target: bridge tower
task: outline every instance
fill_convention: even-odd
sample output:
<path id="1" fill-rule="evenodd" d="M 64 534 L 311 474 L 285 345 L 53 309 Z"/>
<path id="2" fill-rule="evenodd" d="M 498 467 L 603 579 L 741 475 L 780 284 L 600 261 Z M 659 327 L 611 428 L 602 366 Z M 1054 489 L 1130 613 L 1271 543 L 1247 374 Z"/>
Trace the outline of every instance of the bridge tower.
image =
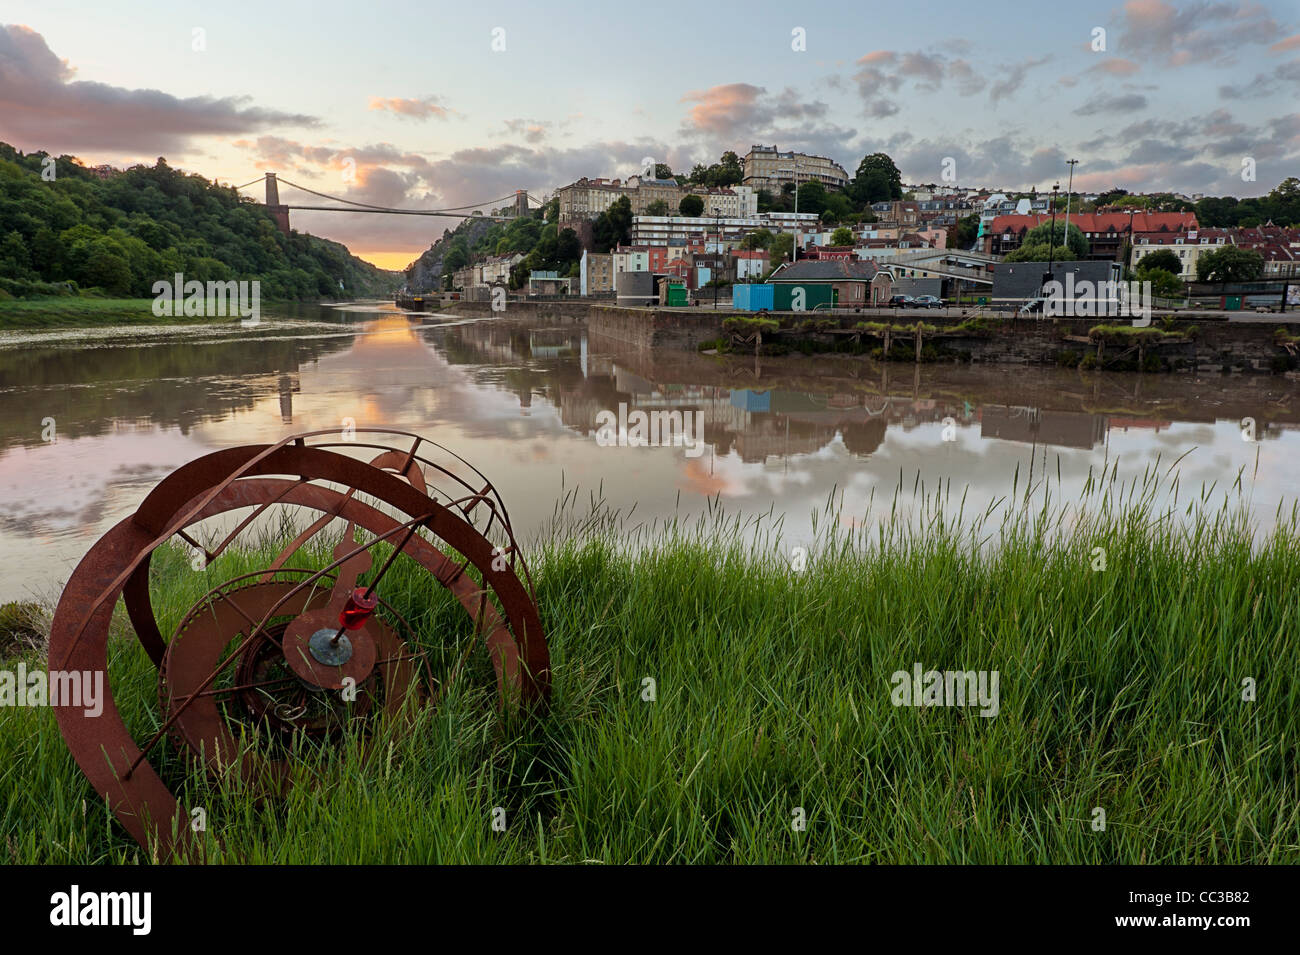
<path id="1" fill-rule="evenodd" d="M 286 235 L 290 235 L 289 214 L 289 208 L 279 202 L 277 174 L 269 172 L 265 175 L 266 193 L 266 206 L 274 218 L 280 231 Z"/>
<path id="2" fill-rule="evenodd" d="M 528 197 L 526 191 L 517 188 L 515 202 L 515 216 L 525 216 L 529 213 Z"/>

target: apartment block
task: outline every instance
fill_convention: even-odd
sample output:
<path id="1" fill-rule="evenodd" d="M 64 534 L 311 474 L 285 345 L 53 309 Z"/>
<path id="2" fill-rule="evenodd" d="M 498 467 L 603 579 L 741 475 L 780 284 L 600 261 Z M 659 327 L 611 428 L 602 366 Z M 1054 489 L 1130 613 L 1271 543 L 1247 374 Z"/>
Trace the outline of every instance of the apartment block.
<path id="1" fill-rule="evenodd" d="M 775 146 L 753 145 L 742 161 L 744 173 L 742 184 L 757 191 L 765 189 L 772 193 L 777 193 L 788 183 L 818 181 L 829 189 L 843 189 L 848 185 L 849 177 L 844 168 L 829 158 L 790 151 L 782 152 Z"/>

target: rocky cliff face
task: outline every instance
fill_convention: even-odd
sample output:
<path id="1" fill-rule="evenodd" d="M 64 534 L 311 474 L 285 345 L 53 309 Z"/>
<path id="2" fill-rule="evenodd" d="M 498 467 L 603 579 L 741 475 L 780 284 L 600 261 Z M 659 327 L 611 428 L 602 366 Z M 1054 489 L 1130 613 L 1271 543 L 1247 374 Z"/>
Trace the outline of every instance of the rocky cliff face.
<path id="1" fill-rule="evenodd" d="M 406 269 L 406 287 L 411 290 L 422 291 L 440 288 L 443 268 L 443 260 L 453 238 L 463 236 L 467 244 L 472 248 L 475 243 L 492 225 L 492 221 L 482 217 L 472 217 L 462 221 L 455 229 L 446 229 L 437 241 Z"/>

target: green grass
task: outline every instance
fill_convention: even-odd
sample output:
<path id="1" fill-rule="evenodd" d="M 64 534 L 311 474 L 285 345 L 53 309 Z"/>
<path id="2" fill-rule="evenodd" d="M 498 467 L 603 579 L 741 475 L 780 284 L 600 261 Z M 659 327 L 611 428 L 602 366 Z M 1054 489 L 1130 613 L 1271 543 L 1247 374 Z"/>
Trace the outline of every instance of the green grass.
<path id="1" fill-rule="evenodd" d="M 238 316 L 224 318 L 184 317 L 157 317 L 152 313 L 153 299 L 105 299 L 64 296 L 51 298 L 0 300 L 0 330 L 8 328 L 34 328 L 81 327 L 103 325 L 171 325 L 189 323 L 211 324 L 215 322 L 238 321 Z"/>
<path id="2" fill-rule="evenodd" d="M 1088 337 L 1094 341 L 1103 341 L 1113 343 L 1130 344 L 1188 340 L 1195 337 L 1195 326 L 1183 332 L 1168 331 L 1153 327 L 1140 327 L 1129 325 L 1095 325 L 1088 330 Z"/>
<path id="3" fill-rule="evenodd" d="M 418 717 L 414 733 L 380 732 L 366 761 L 353 738 L 336 752 L 306 753 L 287 799 L 261 802 L 240 786 L 188 773 L 169 751 L 160 768 L 186 804 L 206 807 L 217 860 L 262 862 L 949 863 L 1275 863 L 1300 861 L 1300 686 L 1300 530 L 1294 510 L 1269 536 L 1254 534 L 1237 509 L 1203 492 L 1188 499 L 1154 478 L 1126 485 L 1111 471 L 1092 477 L 1079 500 L 1061 502 L 1050 485 L 1017 483 L 997 508 L 956 521 L 959 502 L 917 484 L 849 531 L 833 499 L 817 517 L 816 541 L 801 572 L 792 571 L 779 521 L 741 519 L 714 509 L 697 521 L 646 527 L 602 510 L 561 519 L 530 556 L 552 655 L 555 683 L 551 709 L 534 719 L 496 710 L 485 672 Z M 127 863 L 146 856 L 114 825 L 64 749 L 49 710 L 0 709 L 0 828 L 10 861 L 28 863 Z M 890 675 L 918 662 L 925 668 L 1000 671 L 1000 714 L 988 720 L 972 709 L 894 707 Z M 179 553 L 159 552 L 154 585 L 165 632 L 206 586 L 266 557 L 235 553 L 205 574 L 191 571 Z M 138 739 L 157 725 L 155 671 L 126 636 L 111 644 L 114 696 Z M 384 590 L 429 646 L 444 643 L 450 612 L 438 589 L 399 560 Z M 492 807 L 506 809 L 507 830 L 491 831 Z M 1257 700 L 1241 700 L 1245 677 L 1257 680 Z M 790 828 L 796 806 L 807 812 L 806 832 Z M 1091 829 L 1094 806 L 1106 811 L 1105 831 Z M 657 700 L 641 699 L 646 677 L 656 680 Z M 1106 549 L 1106 569 L 1092 570 L 1096 547 Z M 1157 506 L 1157 486 L 1177 503 Z"/>
<path id="4" fill-rule="evenodd" d="M 746 316 L 732 316 L 724 319 L 722 327 L 724 331 L 731 333 L 749 334 L 766 332 L 770 333 L 777 331 L 780 323 L 775 319 L 762 318 Z"/>
<path id="5" fill-rule="evenodd" d="M 919 325 L 924 336 L 938 332 L 938 326 L 931 324 L 919 322 L 912 325 L 894 323 L 859 321 L 853 328 L 875 335 L 883 335 L 887 330 L 896 335 L 915 334 Z"/>

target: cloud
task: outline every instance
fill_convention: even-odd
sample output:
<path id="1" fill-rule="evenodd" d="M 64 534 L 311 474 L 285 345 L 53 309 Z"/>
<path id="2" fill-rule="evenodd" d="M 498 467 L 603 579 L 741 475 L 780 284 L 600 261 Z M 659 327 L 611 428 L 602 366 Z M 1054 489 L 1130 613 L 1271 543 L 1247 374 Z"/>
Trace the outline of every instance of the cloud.
<path id="1" fill-rule="evenodd" d="M 1103 73 L 1113 76 L 1130 76 L 1140 71 L 1140 66 L 1133 61 L 1119 57 L 1108 57 L 1088 69 L 1088 73 Z"/>
<path id="2" fill-rule="evenodd" d="M 455 110 L 439 104 L 440 97 L 430 96 L 418 99 L 409 99 L 392 97 L 386 98 L 372 96 L 369 100 L 368 109 L 374 111 L 389 111 L 400 117 L 423 121 L 433 118 L 445 120 L 456 114 Z"/>
<path id="3" fill-rule="evenodd" d="M 268 128 L 319 126 L 319 120 L 313 116 L 282 112 L 249 105 L 249 97 L 178 97 L 156 90 L 122 88 L 101 83 L 74 79 L 75 69 L 52 52 L 41 35 L 28 27 L 0 25 L 0 106 L 5 138 L 20 148 L 68 152 L 99 150 L 139 155 L 184 152 L 195 137 L 207 135 L 240 135 Z"/>
<path id="4" fill-rule="evenodd" d="M 517 137 L 530 144 L 538 143 L 545 139 L 553 125 L 550 121 L 537 120 L 516 118 L 504 121 L 504 125 L 510 135 Z"/>
<path id="5" fill-rule="evenodd" d="M 1279 53 L 1300 50 L 1300 33 L 1279 41 L 1273 44 L 1268 48 L 1270 53 Z"/>
<path id="6" fill-rule="evenodd" d="M 1270 73 L 1258 73 L 1250 82 L 1236 85 L 1222 85 L 1218 87 L 1219 97 L 1226 99 L 1244 99 L 1251 100 L 1270 96 L 1290 85 L 1294 86 L 1293 95 L 1300 95 L 1300 57 L 1281 64 Z"/>
<path id="7" fill-rule="evenodd" d="M 995 103 L 1014 94 L 1022 85 L 1029 71 L 1048 62 L 1048 57 L 1026 60 L 1011 67 L 1006 77 L 990 89 L 990 102 Z"/>
<path id="8" fill-rule="evenodd" d="M 764 88 L 745 83 L 731 83 L 688 92 L 681 98 L 680 102 L 695 102 L 689 111 L 688 124 L 696 130 L 708 133 L 727 135 L 739 132 L 752 123 L 762 108 L 758 105 L 759 96 L 765 92 Z"/>
<path id="9" fill-rule="evenodd" d="M 1073 111 L 1077 115 L 1093 115 L 1101 113 L 1113 113 L 1132 112 L 1145 108 L 1149 102 L 1146 97 L 1138 93 L 1114 94 L 1113 95 L 1101 94 L 1094 96 L 1083 105 Z"/>
<path id="10" fill-rule="evenodd" d="M 1282 30 L 1264 7 L 1248 0 L 1195 0 L 1174 5 L 1164 0 L 1129 0 L 1125 3 L 1118 46 L 1124 53 L 1140 60 L 1157 59 L 1171 67 L 1231 64 L 1236 53 L 1251 45 L 1270 43 Z"/>
<path id="11" fill-rule="evenodd" d="M 892 94 L 898 94 L 907 83 L 916 91 L 934 93 L 950 87 L 958 96 L 973 96 L 988 88 L 988 81 L 967 59 L 920 51 L 904 52 L 877 50 L 864 55 L 856 61 L 857 70 L 851 77 L 862 100 L 864 116 L 882 118 L 898 113 L 900 108 Z M 961 41 L 940 45 L 960 53 L 970 48 L 968 43 Z"/>
<path id="12" fill-rule="evenodd" d="M 680 130 L 681 139 L 698 144 L 698 148 L 668 161 L 676 168 L 688 168 L 693 161 L 713 162 L 724 149 L 743 153 L 749 144 L 757 142 L 775 143 L 785 149 L 793 148 L 834 158 L 845 153 L 846 145 L 857 135 L 857 131 L 826 123 L 831 108 L 820 100 L 803 98 L 789 86 L 774 95 L 764 88 L 745 83 L 730 83 L 688 92 L 679 101 L 691 104 Z"/>

